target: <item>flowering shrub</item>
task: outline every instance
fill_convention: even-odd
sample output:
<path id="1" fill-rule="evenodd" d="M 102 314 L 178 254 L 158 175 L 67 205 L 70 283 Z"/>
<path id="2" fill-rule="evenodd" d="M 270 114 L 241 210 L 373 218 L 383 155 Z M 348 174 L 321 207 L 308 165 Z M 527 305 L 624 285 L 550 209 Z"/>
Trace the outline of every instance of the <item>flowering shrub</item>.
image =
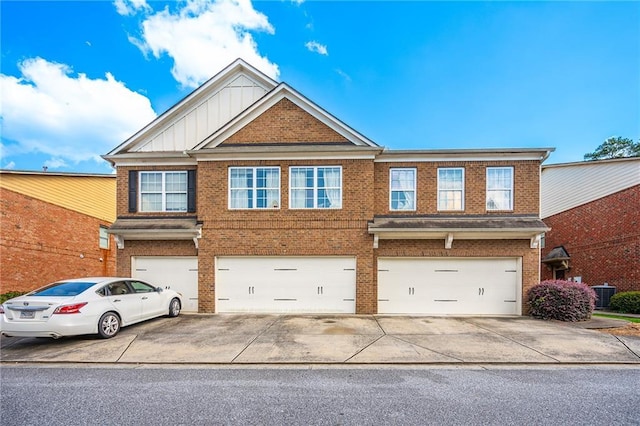
<path id="1" fill-rule="evenodd" d="M 529 290 L 527 294 L 527 300 L 530 310 L 530 315 L 537 318 L 546 319 L 553 319 L 563 321 L 581 321 L 590 319 L 592 313 L 595 307 L 596 297 L 595 291 L 585 284 L 581 283 L 559 280 L 548 280 L 540 283 Z"/>
<path id="2" fill-rule="evenodd" d="M 640 291 L 631 291 L 627 292 L 623 292 L 615 294 L 610 298 L 610 309 L 623 313 L 640 314 Z"/>

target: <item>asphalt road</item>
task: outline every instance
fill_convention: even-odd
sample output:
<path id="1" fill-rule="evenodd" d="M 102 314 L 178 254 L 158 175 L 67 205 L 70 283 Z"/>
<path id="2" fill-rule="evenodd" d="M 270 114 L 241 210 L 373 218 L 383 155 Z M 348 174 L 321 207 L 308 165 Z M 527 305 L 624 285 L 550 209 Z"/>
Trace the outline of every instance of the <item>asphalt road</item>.
<path id="1" fill-rule="evenodd" d="M 57 366 L 39 367 L 3 365 L 0 369 L 1 391 L 0 424 L 5 426 L 33 424 L 64 425 L 372 425 L 386 424 L 401 425 L 523 425 L 527 424 L 580 425 L 640 425 L 640 369 L 633 367 L 460 368 L 456 369 L 421 368 L 271 368 L 186 368 Z"/>

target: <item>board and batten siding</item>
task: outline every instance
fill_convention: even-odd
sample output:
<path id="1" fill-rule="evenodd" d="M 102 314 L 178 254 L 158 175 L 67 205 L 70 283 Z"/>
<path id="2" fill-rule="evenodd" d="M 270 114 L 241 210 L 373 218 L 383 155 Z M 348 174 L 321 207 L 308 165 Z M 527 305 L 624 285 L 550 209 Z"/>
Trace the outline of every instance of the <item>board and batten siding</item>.
<path id="1" fill-rule="evenodd" d="M 543 219 L 631 187 L 640 184 L 640 157 L 631 158 L 548 165 L 542 167 L 541 182 L 541 215 Z"/>
<path id="2" fill-rule="evenodd" d="M 208 136 L 212 134 L 238 114 L 246 109 L 267 93 L 267 88 L 244 75 L 240 75 L 221 89 L 197 104 L 162 129 L 145 144 L 139 147 L 136 151 L 141 152 L 181 151 L 191 149 Z"/>

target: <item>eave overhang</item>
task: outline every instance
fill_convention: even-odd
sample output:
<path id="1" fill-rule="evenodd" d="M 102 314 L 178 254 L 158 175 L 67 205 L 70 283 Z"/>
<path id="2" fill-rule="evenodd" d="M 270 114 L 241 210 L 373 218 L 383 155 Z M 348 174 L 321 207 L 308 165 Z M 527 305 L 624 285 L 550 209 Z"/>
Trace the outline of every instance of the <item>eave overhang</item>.
<path id="1" fill-rule="evenodd" d="M 101 157 L 110 162 L 114 167 L 127 166 L 193 166 L 197 165 L 197 160 L 189 155 L 186 151 L 180 152 L 170 151 L 172 152 L 153 152 L 127 153 L 112 155 L 105 155 Z"/>
<path id="2" fill-rule="evenodd" d="M 114 235 L 119 249 L 124 248 L 125 240 L 192 240 L 197 250 L 198 242 L 202 235 L 202 224 L 198 223 L 196 218 L 118 218 L 107 231 L 110 234 Z"/>
<path id="3" fill-rule="evenodd" d="M 374 248 L 377 248 L 379 239 L 439 239 L 444 240 L 445 248 L 450 249 L 454 240 L 508 240 L 525 239 L 530 240 L 530 248 L 537 248 L 542 234 L 550 229 L 539 218 L 530 216 L 511 216 L 489 217 L 484 216 L 446 217 L 422 217 L 377 217 L 368 225 L 368 232 L 374 236 Z"/>
<path id="4" fill-rule="evenodd" d="M 257 144 L 253 145 L 219 146 L 215 148 L 192 150 L 185 153 L 200 161 L 223 161 L 246 160 L 293 160 L 316 159 L 373 159 L 382 151 L 382 147 L 373 147 L 359 146 L 348 143 L 339 144 L 335 143 L 296 143 L 279 145 Z"/>
<path id="5" fill-rule="evenodd" d="M 546 160 L 551 153 L 555 148 L 492 148 L 490 149 L 444 149 L 422 150 L 385 150 L 376 158 L 375 162 L 438 162 L 449 161 L 453 162 L 468 161 L 538 161 L 542 162 Z"/>

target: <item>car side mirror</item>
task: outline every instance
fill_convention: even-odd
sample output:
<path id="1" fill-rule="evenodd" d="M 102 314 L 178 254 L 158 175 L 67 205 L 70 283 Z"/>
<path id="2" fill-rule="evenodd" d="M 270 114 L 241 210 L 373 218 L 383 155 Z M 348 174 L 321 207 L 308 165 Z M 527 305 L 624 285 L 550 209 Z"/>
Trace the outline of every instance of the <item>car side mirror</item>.
<path id="1" fill-rule="evenodd" d="M 161 293 L 163 290 L 161 287 L 156 287 L 156 292 Z"/>

